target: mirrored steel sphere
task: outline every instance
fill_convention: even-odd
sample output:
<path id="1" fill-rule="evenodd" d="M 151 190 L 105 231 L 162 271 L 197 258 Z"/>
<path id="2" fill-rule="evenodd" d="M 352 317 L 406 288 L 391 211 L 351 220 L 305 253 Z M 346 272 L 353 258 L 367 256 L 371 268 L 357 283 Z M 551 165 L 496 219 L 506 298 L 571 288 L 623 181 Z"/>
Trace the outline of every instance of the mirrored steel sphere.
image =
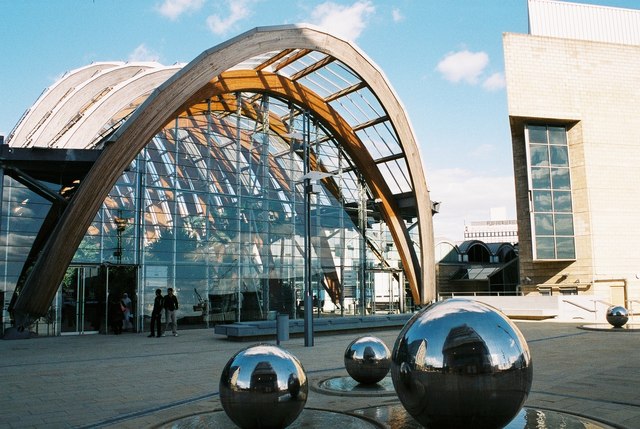
<path id="1" fill-rule="evenodd" d="M 399 334 L 392 353 L 391 374 L 394 387 L 405 409 L 423 425 L 430 428 L 453 427 L 484 428 L 500 428 L 509 423 L 520 411 L 530 391 L 533 372 L 529 348 L 519 329 L 504 315 L 492 307 L 477 301 L 455 298 L 430 305 L 410 319 Z"/>
<path id="2" fill-rule="evenodd" d="M 308 383 L 305 371 L 297 358 L 287 351 L 275 345 L 258 344 L 240 351 L 229 360 L 222 372 L 219 385 L 220 397 L 223 408 L 227 415 L 235 424 L 244 429 L 261 428 L 259 429 L 285 428 L 295 420 L 304 408 L 308 393 Z"/>
<path id="3" fill-rule="evenodd" d="M 619 306 L 612 306 L 607 309 L 606 318 L 609 324 L 613 326 L 618 328 L 623 326 L 627 323 L 628 319 L 628 312 L 625 307 Z"/>
<path id="4" fill-rule="evenodd" d="M 346 370 L 352 378 L 362 384 L 373 384 L 377 383 L 383 379 L 389 371 L 391 363 L 391 355 L 390 351 L 383 341 L 376 337 L 372 336 L 363 336 L 352 341 L 346 349 L 344 355 L 344 362 Z"/>

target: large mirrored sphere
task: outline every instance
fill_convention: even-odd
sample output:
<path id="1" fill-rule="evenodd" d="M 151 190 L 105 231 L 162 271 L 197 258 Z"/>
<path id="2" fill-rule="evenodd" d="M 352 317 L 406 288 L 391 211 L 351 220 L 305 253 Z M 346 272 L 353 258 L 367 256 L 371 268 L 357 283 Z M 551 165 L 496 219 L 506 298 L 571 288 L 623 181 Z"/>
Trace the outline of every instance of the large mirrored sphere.
<path id="1" fill-rule="evenodd" d="M 533 373 L 531 357 L 526 341 L 517 327 L 502 313 L 490 306 L 473 300 L 453 298 L 430 305 L 413 316 L 402 329 L 392 351 L 391 375 L 394 387 L 404 407 L 415 419 L 428 428 L 501 428 L 510 422 L 520 411 L 530 391 Z"/>
<path id="2" fill-rule="evenodd" d="M 628 312 L 625 307 L 619 306 L 612 306 L 607 309 L 606 318 L 609 324 L 613 326 L 618 328 L 623 326 L 627 323 L 628 319 Z"/>
<path id="3" fill-rule="evenodd" d="M 346 370 L 352 378 L 362 384 L 374 384 L 379 382 L 388 374 L 391 363 L 391 352 L 383 341 L 376 337 L 372 336 L 363 336 L 352 341 L 346 349 L 344 355 L 344 362 Z"/>
<path id="4" fill-rule="evenodd" d="M 235 424 L 244 429 L 261 428 L 259 429 L 285 428 L 298 418 L 305 405 L 308 394 L 308 381 L 304 370 L 298 359 L 286 350 L 274 345 L 258 344 L 240 351 L 229 360 L 222 372 L 219 385 L 220 397 L 223 408 L 227 415 Z"/>

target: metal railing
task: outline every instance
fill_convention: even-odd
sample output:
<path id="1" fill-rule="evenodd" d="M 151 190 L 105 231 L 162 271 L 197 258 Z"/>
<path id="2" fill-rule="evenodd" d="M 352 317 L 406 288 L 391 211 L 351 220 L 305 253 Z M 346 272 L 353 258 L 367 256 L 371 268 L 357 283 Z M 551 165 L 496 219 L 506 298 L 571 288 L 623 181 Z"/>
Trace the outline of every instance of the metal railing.
<path id="1" fill-rule="evenodd" d="M 438 294 L 438 300 L 441 300 L 449 298 L 457 297 L 474 296 L 474 297 L 479 296 L 524 296 L 520 291 L 498 291 L 494 292 L 488 291 L 479 291 L 477 292 L 447 292 Z"/>

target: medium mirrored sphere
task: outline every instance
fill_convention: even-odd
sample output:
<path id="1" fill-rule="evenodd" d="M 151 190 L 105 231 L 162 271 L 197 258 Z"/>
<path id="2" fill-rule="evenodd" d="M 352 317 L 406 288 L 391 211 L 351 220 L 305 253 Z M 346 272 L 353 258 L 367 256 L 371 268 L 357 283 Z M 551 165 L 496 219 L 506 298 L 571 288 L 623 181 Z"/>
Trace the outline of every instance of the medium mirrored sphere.
<path id="1" fill-rule="evenodd" d="M 401 330 L 392 351 L 391 374 L 394 387 L 404 407 L 418 422 L 429 428 L 459 427 L 476 428 L 501 428 L 510 422 L 520 411 L 530 391 L 533 373 L 531 357 L 527 343 L 520 331 L 507 317 L 491 306 L 472 300 L 453 298 L 430 305 L 413 316 Z"/>
<path id="2" fill-rule="evenodd" d="M 383 341 L 376 337 L 372 336 L 363 336 L 352 341 L 346 349 L 344 355 L 344 362 L 346 370 L 353 379 L 362 384 L 374 384 L 379 382 L 388 374 L 391 363 L 391 352 Z"/>
<path id="3" fill-rule="evenodd" d="M 628 319 L 628 312 L 625 307 L 619 306 L 610 306 L 607 310 L 606 314 L 606 318 L 607 322 L 613 326 L 618 328 L 623 326 L 627 323 Z"/>
<path id="4" fill-rule="evenodd" d="M 308 394 L 308 383 L 305 371 L 297 358 L 287 351 L 275 345 L 258 344 L 240 351 L 229 360 L 222 372 L 219 385 L 220 398 L 223 408 L 227 415 L 235 424 L 244 429 L 267 429 L 284 428 L 294 422 L 304 408 Z"/>

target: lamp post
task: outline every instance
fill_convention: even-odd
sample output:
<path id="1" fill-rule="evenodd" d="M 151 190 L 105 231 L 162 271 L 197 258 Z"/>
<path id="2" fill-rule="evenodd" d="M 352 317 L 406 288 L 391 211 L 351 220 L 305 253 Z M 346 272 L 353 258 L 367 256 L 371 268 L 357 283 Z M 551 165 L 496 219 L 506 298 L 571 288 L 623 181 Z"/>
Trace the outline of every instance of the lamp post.
<path id="1" fill-rule="evenodd" d="M 333 174 L 315 171 L 309 171 L 305 168 L 306 171 L 302 178 L 304 187 L 304 209 L 305 213 L 304 224 L 305 228 L 304 247 L 305 270 L 304 275 L 305 280 L 304 297 L 304 318 L 305 346 L 314 346 L 313 329 L 313 305 L 312 282 L 312 274 L 311 241 L 312 237 L 311 222 L 311 196 L 320 193 L 321 187 L 317 182 L 322 179 L 331 176 Z"/>
<path id="2" fill-rule="evenodd" d="M 304 306 L 304 339 L 305 347 L 312 347 L 314 344 L 313 321 L 312 265 L 312 249 L 311 242 L 312 238 L 311 221 L 311 195 L 320 193 L 320 187 L 317 182 L 327 177 L 332 176 L 332 174 L 318 171 L 311 171 L 310 166 L 310 130 L 311 124 L 308 112 L 304 112 L 303 117 L 303 127 L 302 134 L 295 132 L 288 135 L 292 140 L 292 146 L 302 149 L 303 165 L 303 175 L 301 178 L 303 185 L 304 239 L 304 298 L 303 302 Z M 295 144 L 296 139 L 299 143 Z"/>
<path id="3" fill-rule="evenodd" d="M 303 175 L 301 179 L 303 186 L 304 237 L 303 251 L 304 267 L 303 313 L 304 341 L 305 348 L 314 346 L 313 326 L 313 309 L 311 277 L 311 218 L 311 194 L 313 190 L 311 183 L 310 166 L 309 158 L 310 154 L 309 135 L 309 123 L 306 111 L 303 117 L 303 133 L 296 132 L 290 133 L 291 145 L 294 151 L 299 152 L 301 151 L 303 168 Z"/>
<path id="4" fill-rule="evenodd" d="M 121 264 L 122 258 L 122 235 L 125 230 L 128 223 L 128 219 L 121 217 L 123 211 L 119 210 L 118 212 L 119 216 L 114 216 L 114 221 L 116 225 L 117 243 L 116 251 L 114 252 L 114 256 L 115 256 L 118 264 Z"/>
<path id="5" fill-rule="evenodd" d="M 305 232 L 304 241 L 304 286 L 304 341 L 305 347 L 312 347 L 314 344 L 313 327 L 313 305 L 312 296 L 311 273 L 312 269 L 311 260 L 311 190 L 311 182 L 308 176 L 309 170 L 309 148 L 308 139 L 305 137 L 304 146 L 304 180 L 303 184 L 304 192 L 304 228 Z"/>

